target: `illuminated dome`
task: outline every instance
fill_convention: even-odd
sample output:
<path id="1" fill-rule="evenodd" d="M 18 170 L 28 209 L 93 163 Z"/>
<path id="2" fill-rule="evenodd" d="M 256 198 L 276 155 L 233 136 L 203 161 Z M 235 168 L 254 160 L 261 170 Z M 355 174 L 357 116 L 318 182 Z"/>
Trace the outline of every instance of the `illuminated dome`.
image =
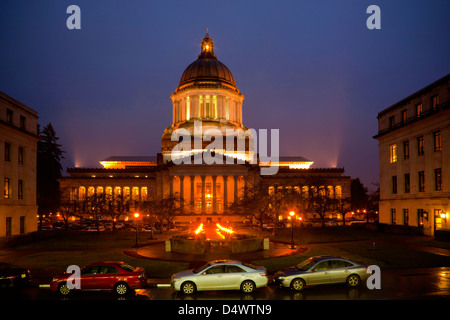
<path id="1" fill-rule="evenodd" d="M 205 87 L 203 88 L 212 88 L 216 87 L 230 89 L 234 91 L 239 92 L 232 74 L 226 65 L 219 61 L 214 53 L 214 43 L 207 32 L 201 44 L 201 52 L 198 57 L 198 59 L 189 65 L 182 74 L 179 84 L 175 92 L 177 92 L 184 89 Z"/>

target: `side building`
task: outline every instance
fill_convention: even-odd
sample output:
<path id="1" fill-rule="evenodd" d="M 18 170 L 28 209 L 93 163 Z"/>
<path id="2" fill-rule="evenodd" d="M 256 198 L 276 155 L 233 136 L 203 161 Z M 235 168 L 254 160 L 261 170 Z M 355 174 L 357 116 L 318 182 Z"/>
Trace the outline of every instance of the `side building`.
<path id="1" fill-rule="evenodd" d="M 435 235 L 436 231 L 443 232 L 450 231 L 450 82 L 450 73 L 444 77 L 438 80 L 382 111 L 378 115 L 378 134 L 374 137 L 379 143 L 380 187 L 379 218 L 381 223 L 392 225 L 402 225 L 416 228 L 425 235 Z"/>
<path id="2" fill-rule="evenodd" d="M 36 165 L 37 143 L 39 139 L 37 133 L 37 112 L 0 91 L 0 180 L 3 185 L 3 193 L 0 197 L 0 237 L 19 235 L 37 230 L 36 177 Z"/>

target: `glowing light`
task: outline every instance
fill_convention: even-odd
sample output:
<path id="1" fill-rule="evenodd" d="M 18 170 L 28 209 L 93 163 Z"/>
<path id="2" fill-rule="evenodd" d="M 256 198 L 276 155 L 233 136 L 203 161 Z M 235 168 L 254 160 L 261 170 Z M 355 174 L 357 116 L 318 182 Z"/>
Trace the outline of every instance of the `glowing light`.
<path id="1" fill-rule="evenodd" d="M 196 230 L 195 229 L 195 234 L 199 234 L 203 229 L 203 225 L 202 222 Z"/>
<path id="2" fill-rule="evenodd" d="M 232 234 L 234 231 L 230 228 L 226 228 L 222 226 L 218 223 L 216 225 L 219 230 L 220 228 L 220 230 L 225 232 L 229 234 Z"/>
<path id="3" fill-rule="evenodd" d="M 134 217 L 137 218 L 139 217 L 139 213 L 135 212 L 137 213 L 134 213 Z"/>
<path id="4" fill-rule="evenodd" d="M 290 211 L 289 214 L 290 216 L 294 216 L 295 214 L 295 212 L 294 211 Z"/>

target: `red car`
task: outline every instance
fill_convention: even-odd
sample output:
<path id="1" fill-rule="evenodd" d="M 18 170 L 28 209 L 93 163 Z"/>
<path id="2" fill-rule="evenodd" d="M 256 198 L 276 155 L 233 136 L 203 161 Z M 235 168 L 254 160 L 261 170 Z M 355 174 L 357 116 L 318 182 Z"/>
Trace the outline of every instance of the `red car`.
<path id="1" fill-rule="evenodd" d="M 79 289 L 75 288 L 72 290 L 105 290 L 112 291 L 120 295 L 124 295 L 130 292 L 130 290 L 142 288 L 146 285 L 147 279 L 144 268 L 130 266 L 129 264 L 119 261 L 103 261 L 90 264 L 81 269 L 80 275 L 79 279 L 72 277 L 71 279 L 73 286 L 79 281 Z M 71 290 L 67 284 L 67 280 L 75 274 L 69 273 L 64 273 L 63 275 L 55 276 L 50 285 L 51 291 L 58 291 L 60 294 L 65 295 L 69 294 Z"/>

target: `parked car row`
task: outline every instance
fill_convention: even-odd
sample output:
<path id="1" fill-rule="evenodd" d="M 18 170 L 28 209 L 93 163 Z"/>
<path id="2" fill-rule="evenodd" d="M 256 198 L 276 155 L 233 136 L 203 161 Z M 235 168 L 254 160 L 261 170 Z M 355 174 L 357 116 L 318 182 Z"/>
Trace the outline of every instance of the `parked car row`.
<path id="1" fill-rule="evenodd" d="M 297 265 L 277 271 L 270 282 L 266 268 L 235 260 L 217 260 L 209 262 L 198 268 L 186 270 L 173 274 L 170 280 L 170 284 L 173 289 L 187 295 L 191 295 L 198 291 L 219 290 L 238 290 L 248 294 L 271 284 L 293 290 L 300 291 L 309 286 L 343 283 L 350 287 L 357 287 L 370 276 L 367 270 L 368 266 L 342 257 L 326 256 L 315 256 L 307 259 Z M 147 284 L 147 275 L 143 267 L 135 267 L 120 261 L 102 261 L 87 265 L 81 269 L 79 274 L 67 273 L 54 276 L 50 284 L 50 289 L 64 296 L 75 290 L 104 290 L 114 292 L 119 295 L 124 295 L 135 289 L 145 288 Z M 28 284 L 31 278 L 29 270 L 17 267 L 9 264 L 0 263 L 0 288 L 9 288 L 15 286 L 22 286 Z"/>

